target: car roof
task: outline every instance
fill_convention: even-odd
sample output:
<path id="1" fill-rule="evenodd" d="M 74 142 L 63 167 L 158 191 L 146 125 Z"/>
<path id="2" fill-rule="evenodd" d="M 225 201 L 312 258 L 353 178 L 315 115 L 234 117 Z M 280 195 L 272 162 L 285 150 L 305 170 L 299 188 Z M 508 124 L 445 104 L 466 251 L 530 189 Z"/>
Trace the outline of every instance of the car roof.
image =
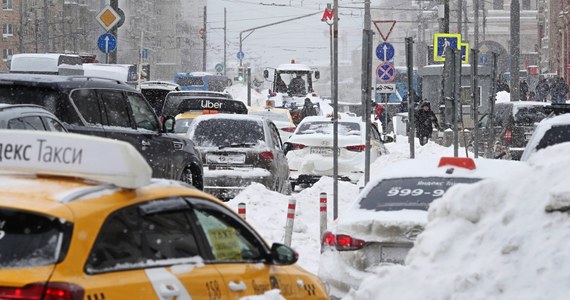
<path id="1" fill-rule="evenodd" d="M 134 92 L 138 92 L 135 88 L 122 81 L 104 78 L 96 77 L 82 76 L 78 75 L 74 76 L 49 75 L 39 74 L 24 74 L 2 73 L 0 75 L 0 85 L 8 83 L 28 86 L 33 87 L 48 87 L 52 88 L 57 87 L 62 89 L 83 88 L 97 88 L 120 89 Z"/>
<path id="2" fill-rule="evenodd" d="M 204 120 L 219 119 L 245 120 L 263 121 L 268 119 L 261 116 L 252 115 L 244 114 L 232 114 L 222 113 L 219 113 L 215 114 L 204 114 L 199 116 L 194 119 L 194 122 L 197 123 Z"/>
<path id="3" fill-rule="evenodd" d="M 175 83 L 167 81 L 145 81 L 140 83 L 140 88 L 143 89 L 158 89 L 172 91 L 176 91 L 177 88 L 179 88 L 179 85 Z"/>

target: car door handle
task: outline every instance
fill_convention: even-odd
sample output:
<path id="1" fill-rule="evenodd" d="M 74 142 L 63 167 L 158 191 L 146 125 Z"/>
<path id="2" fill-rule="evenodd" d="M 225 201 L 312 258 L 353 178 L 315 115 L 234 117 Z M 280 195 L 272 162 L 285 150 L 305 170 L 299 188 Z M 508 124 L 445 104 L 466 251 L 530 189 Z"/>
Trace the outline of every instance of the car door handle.
<path id="1" fill-rule="evenodd" d="M 150 142 L 145 140 L 144 140 L 140 143 L 144 146 L 150 146 Z"/>
<path id="2" fill-rule="evenodd" d="M 228 285 L 228 286 L 230 290 L 235 292 L 240 291 L 245 291 L 247 287 L 246 288 L 246 284 L 242 281 L 240 281 L 237 283 L 233 281 L 230 281 Z"/>
<path id="3" fill-rule="evenodd" d="M 159 290 L 160 295 L 166 298 L 170 298 L 177 297 L 180 295 L 180 291 L 175 285 L 169 284 L 161 284 Z"/>

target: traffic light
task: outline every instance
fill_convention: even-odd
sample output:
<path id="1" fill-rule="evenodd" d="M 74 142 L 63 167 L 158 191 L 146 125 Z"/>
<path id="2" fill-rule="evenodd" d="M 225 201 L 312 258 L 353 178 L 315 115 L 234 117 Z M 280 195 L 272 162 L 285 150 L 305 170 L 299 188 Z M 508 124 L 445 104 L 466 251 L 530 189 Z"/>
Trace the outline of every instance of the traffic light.
<path id="1" fill-rule="evenodd" d="M 142 64 L 141 73 L 141 81 L 146 81 L 150 80 L 150 64 Z"/>
<path id="2" fill-rule="evenodd" d="M 239 68 L 238 70 L 238 74 L 234 79 L 234 81 L 243 82 L 244 82 L 245 77 L 244 74 L 243 68 Z"/>

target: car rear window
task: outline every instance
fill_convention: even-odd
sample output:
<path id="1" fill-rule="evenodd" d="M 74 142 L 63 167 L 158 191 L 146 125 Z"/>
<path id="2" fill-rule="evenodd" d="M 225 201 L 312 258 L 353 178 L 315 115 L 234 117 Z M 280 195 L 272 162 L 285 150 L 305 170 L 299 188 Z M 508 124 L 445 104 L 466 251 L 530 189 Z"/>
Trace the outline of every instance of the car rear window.
<path id="1" fill-rule="evenodd" d="M 53 89 L 29 86 L 10 85 L 0 84 L 0 103 L 13 104 L 34 104 L 42 106 L 57 116 L 61 115 L 66 110 L 62 107 L 58 107 L 58 105 L 66 105 L 64 104 L 58 103 L 58 93 Z"/>
<path id="2" fill-rule="evenodd" d="M 177 77 L 175 82 L 181 86 L 203 86 L 204 84 L 203 78 L 201 77 Z"/>
<path id="3" fill-rule="evenodd" d="M 548 116 L 543 106 L 532 106 L 530 107 L 522 107 L 517 110 L 514 116 L 515 122 L 516 124 L 525 125 L 532 125 L 539 122 Z"/>
<path id="4" fill-rule="evenodd" d="M 34 267 L 54 264 L 62 260 L 66 252 L 69 243 L 72 230 L 72 224 L 62 219 L 50 216 L 19 210 L 0 208 L 0 269 Z"/>
<path id="5" fill-rule="evenodd" d="M 296 134 L 333 134 L 333 123 L 328 121 L 323 121 L 321 122 L 309 122 L 301 124 Z M 338 122 L 338 131 L 339 135 L 360 135 L 360 126 L 358 123 L 350 122 Z"/>
<path id="6" fill-rule="evenodd" d="M 562 125 L 558 126 L 554 126 L 547 130 L 537 146 L 537 150 L 539 150 L 553 145 L 562 143 L 570 141 L 570 125 Z"/>
<path id="7" fill-rule="evenodd" d="M 190 137 L 196 145 L 204 147 L 214 147 L 225 146 L 235 144 L 259 144 L 259 142 L 265 140 L 263 126 L 260 121 L 231 119 L 211 119 L 209 120 L 203 120 L 197 123 Z"/>
<path id="8" fill-rule="evenodd" d="M 459 183 L 471 183 L 479 181 L 479 178 L 453 178 L 431 177 L 424 177 L 420 178 L 405 178 L 385 179 L 375 186 L 372 189 L 359 203 L 360 209 L 380 211 L 392 211 L 408 209 L 409 210 L 427 210 L 431 202 L 435 199 L 440 197 L 452 186 Z"/>

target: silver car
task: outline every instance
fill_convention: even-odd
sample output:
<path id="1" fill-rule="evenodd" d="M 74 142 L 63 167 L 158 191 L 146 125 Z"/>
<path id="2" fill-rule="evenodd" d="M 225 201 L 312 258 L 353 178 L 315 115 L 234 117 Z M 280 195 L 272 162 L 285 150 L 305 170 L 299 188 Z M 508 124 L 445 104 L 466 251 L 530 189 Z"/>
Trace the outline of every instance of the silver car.
<path id="1" fill-rule="evenodd" d="M 204 170 L 204 190 L 223 200 L 228 200 L 234 197 L 252 183 L 259 183 L 271 190 L 286 194 L 291 192 L 288 163 L 282 148 L 282 144 L 277 128 L 271 120 L 259 116 L 228 114 L 212 114 L 210 115 L 202 115 L 194 119 L 188 131 L 188 138 L 194 141 L 196 147 L 201 153 Z"/>
<path id="2" fill-rule="evenodd" d="M 28 104 L 6 104 L 0 103 L 0 129 L 36 130 L 43 131 L 67 132 L 59 119 L 53 114 L 41 106 Z"/>

